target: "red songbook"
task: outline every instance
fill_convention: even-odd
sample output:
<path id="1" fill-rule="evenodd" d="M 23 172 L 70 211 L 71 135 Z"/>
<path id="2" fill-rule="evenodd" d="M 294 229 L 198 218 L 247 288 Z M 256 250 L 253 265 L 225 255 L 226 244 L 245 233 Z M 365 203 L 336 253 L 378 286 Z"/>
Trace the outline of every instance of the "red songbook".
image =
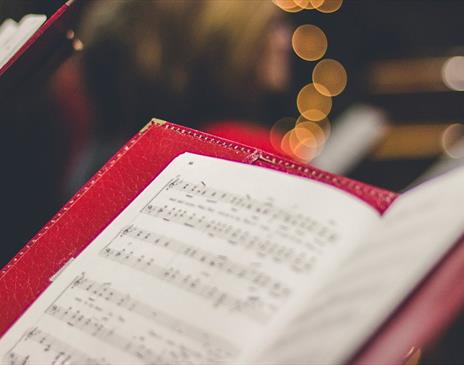
<path id="1" fill-rule="evenodd" d="M 455 192 L 464 172 L 455 172 L 399 196 L 393 193 L 326 172 L 182 126 L 154 119 L 119 151 L 0 272 L 0 358 L 7 363 L 218 363 L 318 363 L 401 364 L 412 347 L 426 346 L 458 315 L 464 302 L 463 268 L 464 246 L 459 241 L 463 223 L 458 214 L 446 213 L 464 198 Z"/>

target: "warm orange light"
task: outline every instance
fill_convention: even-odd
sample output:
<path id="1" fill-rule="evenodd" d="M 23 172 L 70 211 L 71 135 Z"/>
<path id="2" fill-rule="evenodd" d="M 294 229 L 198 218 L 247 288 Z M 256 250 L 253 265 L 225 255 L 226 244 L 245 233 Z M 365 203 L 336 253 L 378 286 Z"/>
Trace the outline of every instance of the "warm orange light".
<path id="1" fill-rule="evenodd" d="M 287 155 L 293 157 L 294 157 L 294 154 L 293 154 L 290 142 L 290 137 L 291 137 L 293 133 L 293 129 L 291 130 L 290 130 L 282 137 L 280 147 L 279 145 L 279 149 Z"/>
<path id="2" fill-rule="evenodd" d="M 303 10 L 303 7 L 299 6 L 297 2 L 297 0 L 273 0 L 274 4 L 278 6 L 281 9 L 287 12 L 291 12 L 292 13 L 297 12 Z"/>
<path id="3" fill-rule="evenodd" d="M 296 54 L 301 58 L 308 61 L 314 61 L 319 59 L 323 57 L 326 52 L 327 48 L 327 38 L 325 34 L 318 26 L 308 24 L 299 26 L 294 32 L 292 38 L 292 46 Z"/>
<path id="4" fill-rule="evenodd" d="M 329 96 L 334 96 L 338 95 L 345 89 L 347 82 L 347 74 L 345 69 L 341 63 L 335 60 L 331 59 L 324 59 L 319 62 L 315 67 L 312 74 L 314 85 L 318 92 L 324 95 Z"/>
<path id="5" fill-rule="evenodd" d="M 325 0 L 309 0 L 309 1 L 311 5 L 314 9 L 318 9 L 320 7 L 324 4 Z"/>
<path id="6" fill-rule="evenodd" d="M 312 5 L 310 0 L 294 0 L 295 4 L 303 9 L 305 9 L 309 10 L 314 9 L 314 6 Z"/>
<path id="7" fill-rule="evenodd" d="M 282 139 L 281 138 L 280 150 L 294 159 L 307 163 L 317 156 L 322 150 L 330 132 L 330 122 L 327 120 L 322 123 L 317 123 L 306 120 L 300 116 L 294 128 L 286 132 Z"/>
<path id="8" fill-rule="evenodd" d="M 275 123 L 271 131 L 271 142 L 276 149 L 296 160 L 307 163 L 320 154 L 330 134 L 330 123 L 327 118 L 319 122 L 315 122 L 309 121 L 302 116 L 300 116 L 295 123 L 295 119 L 290 117 L 284 118 Z"/>
<path id="9" fill-rule="evenodd" d="M 314 8 L 321 12 L 326 13 L 332 13 L 337 11 L 342 6 L 343 0 L 310 0 L 310 1 Z"/>
<path id="10" fill-rule="evenodd" d="M 306 162 L 310 161 L 317 154 L 318 148 L 318 142 L 316 137 L 311 130 L 300 126 L 300 127 L 296 126 L 291 132 L 289 136 L 289 146 L 294 157 L 301 161 Z"/>
<path id="11" fill-rule="evenodd" d="M 76 40 L 75 38 L 72 45 L 74 50 L 77 51 L 82 51 L 84 49 L 84 45 L 82 41 L 76 38 Z"/>
<path id="12" fill-rule="evenodd" d="M 297 99 L 297 107 L 301 115 L 305 118 L 310 121 L 320 121 L 327 117 L 331 110 L 332 106 L 332 101 L 331 97 L 319 93 L 314 84 L 311 83 L 303 87 L 298 94 Z"/>
<path id="13" fill-rule="evenodd" d="M 318 122 L 309 121 L 302 116 L 300 116 L 296 123 L 295 129 L 297 129 L 297 133 L 301 130 L 310 130 L 311 132 L 316 138 L 318 145 L 319 146 L 323 145 L 329 137 L 331 129 L 330 121 L 326 118 Z"/>
<path id="14" fill-rule="evenodd" d="M 296 122 L 296 118 L 290 117 L 284 117 L 275 122 L 270 131 L 270 141 L 273 147 L 277 150 L 281 150 L 282 140 L 286 133 L 294 127 Z"/>
<path id="15" fill-rule="evenodd" d="M 296 123 L 296 128 L 303 128 L 307 130 L 310 130 L 312 134 L 316 137 L 318 148 L 317 155 L 320 152 L 328 139 L 330 135 L 331 130 L 331 126 L 330 122 L 328 118 L 326 118 L 320 121 L 316 122 L 309 121 L 302 116 L 300 116 Z"/>
<path id="16" fill-rule="evenodd" d="M 66 33 L 66 38 L 70 40 L 74 39 L 75 35 L 75 32 L 72 30 L 68 30 Z"/>

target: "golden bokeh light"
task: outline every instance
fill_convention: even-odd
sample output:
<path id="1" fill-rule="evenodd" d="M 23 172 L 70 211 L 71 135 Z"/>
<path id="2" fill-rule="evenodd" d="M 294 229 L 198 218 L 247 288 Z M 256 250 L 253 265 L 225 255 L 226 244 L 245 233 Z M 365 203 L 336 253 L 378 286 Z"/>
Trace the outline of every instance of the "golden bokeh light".
<path id="1" fill-rule="evenodd" d="M 303 10 L 303 7 L 299 6 L 297 0 L 278 0 L 273 0 L 274 4 L 284 11 L 288 12 L 293 13 Z M 299 1 L 304 1 L 302 0 L 298 0 Z"/>
<path id="2" fill-rule="evenodd" d="M 84 43 L 79 39 L 75 38 L 72 44 L 73 49 L 76 51 L 82 51 L 84 48 Z"/>
<path id="3" fill-rule="evenodd" d="M 309 0 L 310 5 L 313 9 L 317 9 L 323 5 L 325 1 L 326 0 Z"/>
<path id="4" fill-rule="evenodd" d="M 296 160 L 307 163 L 320 154 L 330 134 L 330 121 L 326 118 L 318 122 L 309 121 L 303 115 L 298 118 L 286 117 L 281 119 L 274 124 L 270 133 L 270 139 L 272 144 L 275 149 Z"/>
<path id="5" fill-rule="evenodd" d="M 441 142 L 443 150 L 449 157 L 457 159 L 464 157 L 464 148 L 463 144 L 464 140 L 464 125 L 460 123 L 455 123 L 450 125 L 444 130 L 441 138 Z"/>
<path id="6" fill-rule="evenodd" d="M 270 141 L 273 147 L 277 150 L 281 150 L 281 143 L 283 138 L 287 132 L 293 129 L 296 123 L 296 118 L 292 117 L 284 117 L 275 122 L 270 131 Z"/>
<path id="7" fill-rule="evenodd" d="M 331 124 L 329 119 L 327 118 L 317 122 L 308 121 L 307 119 L 302 116 L 300 116 L 297 120 L 296 124 L 296 128 L 303 128 L 310 131 L 315 137 L 317 141 L 318 149 L 314 157 L 318 155 L 322 150 L 331 133 Z M 299 131 L 300 129 L 296 130 Z"/>
<path id="8" fill-rule="evenodd" d="M 295 4 L 303 9 L 309 10 L 314 9 L 314 7 L 311 2 L 310 0 L 294 0 Z"/>
<path id="9" fill-rule="evenodd" d="M 331 59 L 324 59 L 319 62 L 315 67 L 312 74 L 314 85 L 318 92 L 326 96 L 335 96 L 340 94 L 345 88 L 347 84 L 347 74 L 345 69 L 343 65 L 339 62 L 335 60 Z"/>
<path id="10" fill-rule="evenodd" d="M 324 125 L 306 120 L 302 117 L 300 117 L 297 122 L 294 128 L 286 132 L 281 140 L 280 149 L 287 155 L 296 160 L 307 163 L 317 156 L 322 151 L 329 134 L 330 124 L 327 119 Z"/>
<path id="11" fill-rule="evenodd" d="M 74 39 L 75 37 L 75 32 L 72 30 L 68 30 L 66 33 L 66 38 L 70 40 Z"/>
<path id="12" fill-rule="evenodd" d="M 457 56 L 449 58 L 443 65 L 442 70 L 442 77 L 443 81 L 448 88 L 452 90 L 459 91 L 464 91 L 464 56 Z"/>
<path id="13" fill-rule="evenodd" d="M 291 137 L 294 131 L 292 129 L 288 131 L 287 132 L 281 139 L 279 149 L 280 150 L 285 154 L 293 158 L 295 157 L 292 150 L 291 143 Z"/>
<path id="14" fill-rule="evenodd" d="M 310 0 L 312 6 L 319 11 L 325 13 L 332 13 L 337 11 L 342 6 L 343 0 Z"/>
<path id="15" fill-rule="evenodd" d="M 317 153 L 319 145 L 316 137 L 311 130 L 306 128 L 303 126 L 296 126 L 291 132 L 289 136 L 289 146 L 293 156 L 297 159 L 306 162 L 310 161 Z"/>
<path id="16" fill-rule="evenodd" d="M 323 120 L 317 122 L 309 121 L 301 115 L 297 120 L 296 127 L 309 129 L 316 137 L 319 146 L 323 145 L 329 137 L 331 130 L 331 126 L 330 122 L 328 118 L 324 118 Z"/>
<path id="17" fill-rule="evenodd" d="M 332 100 L 330 96 L 324 95 L 318 91 L 313 83 L 310 83 L 302 88 L 298 94 L 297 99 L 297 106 L 298 110 L 303 117 L 310 121 L 320 121 L 327 117 L 331 110 L 332 106 Z"/>
<path id="18" fill-rule="evenodd" d="M 327 44 L 328 46 L 327 38 L 324 32 L 318 27 L 314 25 L 306 24 L 298 27 L 294 32 L 292 38 L 292 46 L 294 51 L 298 56 L 304 60 L 309 61 L 314 61 L 319 59 L 323 57 L 327 50 Z"/>

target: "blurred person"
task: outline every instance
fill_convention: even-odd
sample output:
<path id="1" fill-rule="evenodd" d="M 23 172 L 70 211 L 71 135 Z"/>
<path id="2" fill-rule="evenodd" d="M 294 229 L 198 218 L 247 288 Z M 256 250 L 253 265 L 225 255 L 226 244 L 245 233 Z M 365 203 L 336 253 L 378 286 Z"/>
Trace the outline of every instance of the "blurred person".
<path id="1" fill-rule="evenodd" d="M 1 218 L 3 231 L 0 247 L 0 268 L 4 266 L 45 223 L 53 216 L 63 203 L 62 191 L 63 181 L 68 154 L 68 146 L 69 136 L 65 127 L 56 119 L 48 82 L 53 68 L 65 54 L 63 46 L 60 55 L 52 54 L 45 63 L 41 56 L 29 58 L 27 54 L 12 65 L 10 70 L 1 75 L 0 100 L 1 119 L 0 132 L 2 139 L 0 151 L 0 164 L 2 168 L 2 177 L 0 186 L 3 193 Z M 0 24 L 6 19 L 11 18 L 18 22 L 26 15 L 33 13 L 50 15 L 64 2 L 55 0 L 40 2 L 9 0 L 0 0 Z M 56 38 L 53 42 L 60 43 Z"/>
<path id="2" fill-rule="evenodd" d="M 85 46 L 80 59 L 80 69 L 94 113 L 93 132 L 96 138 L 79 164 L 78 178 L 74 179 L 78 186 L 120 146 L 153 116 L 204 130 L 210 129 L 220 134 L 224 130 L 227 137 L 235 137 L 243 142 L 271 150 L 266 127 L 249 125 L 250 121 L 263 121 L 270 106 L 270 96 L 285 91 L 289 81 L 290 31 L 277 7 L 269 1 L 254 0 L 220 1 L 197 0 L 197 1 L 100 1 L 92 3 L 83 17 L 79 34 Z"/>

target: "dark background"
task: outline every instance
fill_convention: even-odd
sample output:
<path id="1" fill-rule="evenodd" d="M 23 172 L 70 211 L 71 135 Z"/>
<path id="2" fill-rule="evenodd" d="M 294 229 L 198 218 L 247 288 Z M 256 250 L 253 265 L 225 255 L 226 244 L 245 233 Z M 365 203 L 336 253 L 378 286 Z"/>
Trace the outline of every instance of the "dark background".
<path id="1" fill-rule="evenodd" d="M 345 67 L 348 74 L 348 84 L 344 92 L 335 98 L 331 118 L 335 126 L 339 115 L 355 104 L 363 103 L 378 107 L 386 113 L 392 126 L 423 125 L 430 123 L 462 123 L 464 115 L 464 96 L 463 92 L 418 90 L 410 93 L 372 93 L 370 86 L 370 71 L 375 64 L 386 61 L 464 55 L 464 1 L 454 0 L 419 1 L 409 0 L 346 0 L 340 10 L 332 14 L 323 14 L 316 11 L 305 11 L 284 15 L 292 28 L 307 23 L 318 25 L 327 35 L 329 46 L 326 57 L 338 59 Z M 2 108 L 2 212 L 2 245 L 0 253 L 0 266 L 6 263 L 52 216 L 71 195 L 71 191 L 62 185 L 69 173 L 69 157 L 72 153 L 70 146 L 74 132 L 56 118 L 56 111 L 48 80 L 40 79 L 34 86 L 24 84 L 4 95 L 0 104 Z M 442 157 L 442 150 L 419 157 L 409 154 L 393 158 L 378 158 L 372 150 L 345 175 L 395 191 L 403 191 Z M 273 100 L 259 115 L 260 123 L 269 128 L 283 116 L 298 116 L 294 101 L 300 88 L 309 82 L 314 62 L 305 62 L 294 55 L 291 59 L 292 80 L 289 88 Z M 462 331 L 462 317 L 425 359 L 425 363 L 459 364 L 464 362 L 463 351 L 457 347 Z M 10 17 L 19 21 L 24 14 L 35 12 L 51 15 L 63 2 L 51 0 L 44 1 L 0 0 L 0 21 Z M 79 24 L 79 17 L 91 1 L 82 0 L 75 10 L 74 25 Z M 420 142 L 421 136 L 411 136 L 411 146 Z M 141 121 L 133 130 L 134 134 L 146 121 Z"/>

